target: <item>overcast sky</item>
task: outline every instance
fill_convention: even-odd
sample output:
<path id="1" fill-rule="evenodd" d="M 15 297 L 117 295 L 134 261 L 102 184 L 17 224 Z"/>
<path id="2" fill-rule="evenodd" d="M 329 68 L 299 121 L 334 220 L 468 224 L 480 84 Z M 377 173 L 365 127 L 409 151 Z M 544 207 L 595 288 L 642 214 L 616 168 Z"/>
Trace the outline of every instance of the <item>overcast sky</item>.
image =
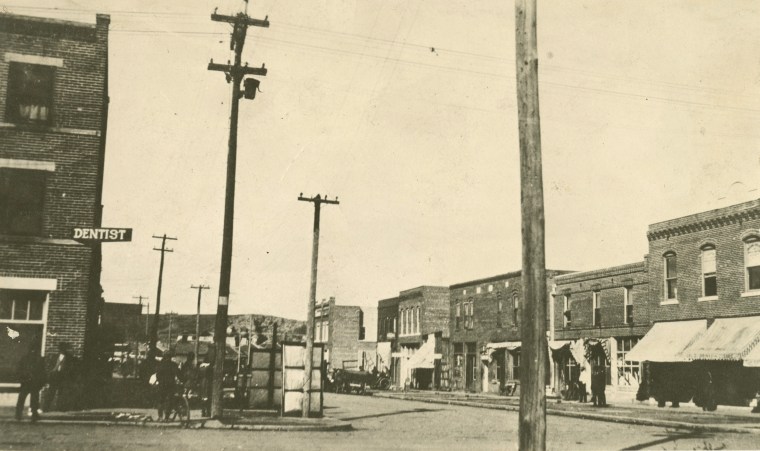
<path id="1" fill-rule="evenodd" d="M 317 298 L 335 296 L 340 304 L 376 306 L 377 301 L 419 285 L 448 285 L 521 268 L 519 164 L 514 57 L 514 2 L 490 0 L 252 0 L 248 14 L 259 19 L 269 15 L 270 29 L 250 28 L 243 60 L 269 69 L 255 101 L 242 100 L 240 112 L 231 313 L 257 312 L 304 319 L 308 296 L 313 206 L 296 200 L 298 194 L 340 196 L 340 205 L 323 207 Z M 760 1 L 562 1 L 538 1 L 540 103 L 547 232 L 547 264 L 550 268 L 584 270 L 639 261 L 647 253 L 646 227 L 651 223 L 759 197 L 760 157 Z M 0 0 L 10 12 L 94 22 L 94 12 L 110 13 L 110 108 L 104 190 L 104 225 L 134 228 L 133 242 L 104 245 L 103 286 L 107 302 L 135 302 L 133 295 L 156 297 L 160 242 L 150 237 L 164 233 L 178 238 L 165 262 L 162 311 L 194 312 L 196 295 L 189 285 L 203 283 L 213 287 L 204 293 L 203 313 L 214 312 L 219 278 L 230 90 L 221 73 L 206 70 L 210 58 L 222 63 L 231 58 L 228 25 L 209 21 L 210 12 L 233 13 L 245 5 L 239 0 L 108 0 Z"/>

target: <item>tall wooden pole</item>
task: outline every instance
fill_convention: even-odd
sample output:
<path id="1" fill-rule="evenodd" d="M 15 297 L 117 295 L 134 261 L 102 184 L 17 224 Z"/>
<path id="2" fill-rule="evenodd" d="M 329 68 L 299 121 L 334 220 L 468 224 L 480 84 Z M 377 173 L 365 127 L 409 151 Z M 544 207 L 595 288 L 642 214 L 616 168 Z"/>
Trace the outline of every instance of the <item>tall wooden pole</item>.
<path id="1" fill-rule="evenodd" d="M 520 374 L 521 384 L 519 423 L 519 450 L 544 450 L 546 446 L 546 407 L 545 388 L 546 364 L 548 353 L 545 333 L 546 325 L 546 300 L 544 216 L 539 109 L 536 18 L 537 0 L 516 0 L 515 7 L 517 92 L 521 174 L 522 233 L 522 275 L 523 295 L 522 362 Z"/>
<path id="2" fill-rule="evenodd" d="M 201 306 L 202 290 L 206 289 L 210 289 L 210 287 L 202 284 L 197 285 L 199 286 L 192 286 L 191 284 L 191 289 L 198 289 L 197 304 L 196 318 L 195 339 L 195 345 L 194 349 L 195 357 L 195 362 L 196 366 L 200 363 L 199 358 L 199 351 L 200 321 L 200 312 Z"/>
<path id="3" fill-rule="evenodd" d="M 249 18 L 246 13 L 240 13 L 235 16 L 220 15 L 215 13 L 210 16 L 213 21 L 229 23 L 233 25 L 232 39 L 230 49 L 235 51 L 234 65 L 209 63 L 208 70 L 225 72 L 227 81 L 232 84 L 230 123 L 227 163 L 223 231 L 219 288 L 214 331 L 214 342 L 215 350 L 211 404 L 211 416 L 218 419 L 223 417 L 223 384 L 226 343 L 226 335 L 231 277 L 231 265 L 233 246 L 233 231 L 234 211 L 239 101 L 244 95 L 240 88 L 245 75 L 266 75 L 267 71 L 264 67 L 260 68 L 252 68 L 242 65 L 242 54 L 248 26 L 269 27 L 269 21 Z"/>
<path id="4" fill-rule="evenodd" d="M 310 294 L 307 309 L 306 334 L 306 345 L 304 361 L 304 374 L 302 407 L 302 417 L 309 417 L 310 413 L 313 358 L 315 304 L 317 281 L 317 271 L 319 240 L 320 208 L 322 203 L 329 204 L 339 204 L 338 200 L 328 200 L 326 196 L 323 199 L 319 194 L 312 198 L 307 198 L 300 195 L 298 201 L 305 201 L 314 203 L 313 243 L 312 250 L 310 290 Z"/>

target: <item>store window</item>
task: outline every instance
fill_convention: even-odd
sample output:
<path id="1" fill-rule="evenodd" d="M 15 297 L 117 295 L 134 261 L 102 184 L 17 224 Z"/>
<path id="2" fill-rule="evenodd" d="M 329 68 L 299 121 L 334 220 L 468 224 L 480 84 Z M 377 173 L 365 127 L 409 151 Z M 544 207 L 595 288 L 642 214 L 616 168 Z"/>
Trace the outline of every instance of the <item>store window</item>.
<path id="1" fill-rule="evenodd" d="M 510 352 L 511 358 L 511 379 L 515 380 L 519 380 L 520 376 L 520 353 L 519 349 Z"/>
<path id="2" fill-rule="evenodd" d="M 0 289 L 0 357 L 0 383 L 17 383 L 16 372 L 20 360 L 33 345 L 41 354 L 45 315 L 45 307 L 47 292 L 43 291 L 21 290 L 10 290 Z"/>
<path id="3" fill-rule="evenodd" d="M 626 360 L 627 355 L 640 339 L 636 337 L 620 337 L 615 339 L 617 340 L 617 386 L 626 386 L 637 387 L 641 379 L 641 364 L 637 362 Z"/>

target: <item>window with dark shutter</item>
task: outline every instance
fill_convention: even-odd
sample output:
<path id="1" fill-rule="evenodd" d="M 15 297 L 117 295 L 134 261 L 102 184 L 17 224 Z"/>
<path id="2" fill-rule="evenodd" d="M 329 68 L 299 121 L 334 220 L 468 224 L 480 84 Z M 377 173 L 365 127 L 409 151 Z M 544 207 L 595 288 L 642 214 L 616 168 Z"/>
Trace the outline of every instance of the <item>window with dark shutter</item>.
<path id="1" fill-rule="evenodd" d="M 40 236 L 42 232 L 44 199 L 45 193 L 45 172 L 41 171 L 21 169 L 0 168 L 0 234 Z"/>
<path id="2" fill-rule="evenodd" d="M 11 62 L 9 66 L 8 86 L 6 106 L 6 121 L 13 122 L 40 123 L 50 123 L 52 114 L 55 67 L 49 66 Z"/>

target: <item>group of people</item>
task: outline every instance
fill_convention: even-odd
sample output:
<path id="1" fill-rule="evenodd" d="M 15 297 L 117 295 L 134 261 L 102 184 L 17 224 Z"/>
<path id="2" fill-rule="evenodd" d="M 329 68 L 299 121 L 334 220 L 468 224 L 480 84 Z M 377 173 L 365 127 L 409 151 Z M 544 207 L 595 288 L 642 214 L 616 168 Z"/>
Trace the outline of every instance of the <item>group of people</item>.
<path id="1" fill-rule="evenodd" d="M 73 364 L 67 343 L 60 343 L 58 347 L 58 353 L 52 368 L 48 373 L 45 361 L 40 352 L 39 342 L 33 342 L 20 360 L 17 369 L 17 378 L 20 386 L 15 413 L 16 420 L 21 420 L 27 396 L 30 396 L 31 421 L 35 422 L 39 419 L 40 409 L 40 391 L 46 387 L 43 407 L 44 411 L 49 411 L 55 406 L 58 410 L 62 407 L 60 402 L 63 396 L 63 391 L 73 372 Z"/>
<path id="2" fill-rule="evenodd" d="M 170 403 L 180 387 L 197 393 L 201 400 L 202 416 L 210 416 L 211 412 L 210 406 L 213 383 L 213 364 L 211 359 L 207 356 L 201 364 L 197 365 L 194 353 L 188 353 L 186 360 L 179 366 L 173 361 L 171 352 L 166 352 L 156 367 L 155 380 L 157 385 L 158 405 L 158 419 L 168 420 L 170 412 Z"/>
<path id="3" fill-rule="evenodd" d="M 582 368 L 576 385 L 576 389 L 571 391 L 569 394 L 573 399 L 577 397 L 578 401 L 582 403 L 588 402 L 588 396 L 587 391 L 590 385 L 591 395 L 591 401 L 595 407 L 607 407 L 605 390 L 606 386 L 606 368 L 602 365 L 593 365 L 590 372 L 584 368 Z"/>

